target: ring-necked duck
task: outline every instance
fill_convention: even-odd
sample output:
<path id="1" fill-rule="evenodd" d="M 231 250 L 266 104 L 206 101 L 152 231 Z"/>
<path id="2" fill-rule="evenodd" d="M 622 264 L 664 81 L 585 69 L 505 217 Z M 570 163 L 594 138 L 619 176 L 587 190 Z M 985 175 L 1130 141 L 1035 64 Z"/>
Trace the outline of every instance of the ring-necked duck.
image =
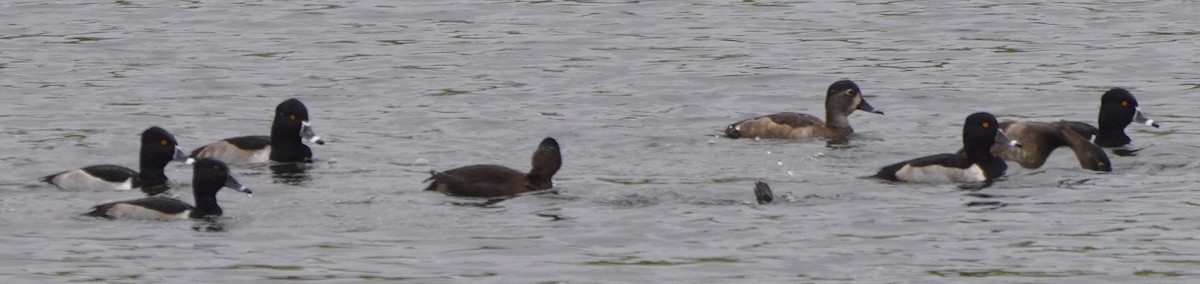
<path id="1" fill-rule="evenodd" d="M 1065 121 L 1059 122 L 1078 133 L 1083 137 L 1089 139 L 1097 145 L 1103 147 L 1122 147 L 1130 143 L 1131 139 L 1124 131 L 1126 127 L 1133 122 L 1159 128 L 1157 122 L 1144 116 L 1140 110 L 1137 100 L 1130 92 L 1122 88 L 1113 88 L 1102 95 L 1098 119 L 1098 128 L 1083 122 L 1071 121 Z"/>
<path id="2" fill-rule="evenodd" d="M 1085 169 L 1097 171 L 1111 171 L 1111 162 L 1104 150 L 1065 125 L 1054 123 L 1023 121 L 1006 121 L 1001 124 L 1001 130 L 1011 138 L 1022 143 L 1023 147 L 1009 147 L 1002 145 L 996 145 L 992 147 L 992 152 L 1005 160 L 1016 162 L 1024 168 L 1035 169 L 1041 167 L 1053 151 L 1060 147 L 1068 147 L 1074 152 L 1081 167 Z"/>
<path id="3" fill-rule="evenodd" d="M 325 143 L 314 132 L 309 121 L 308 111 L 305 105 L 298 100 L 293 98 L 280 103 L 276 109 L 270 136 L 245 136 L 230 138 L 215 142 L 196 149 L 190 155 L 195 158 L 211 158 L 234 164 L 260 163 L 269 161 L 286 162 L 311 162 L 312 150 L 302 143 L 302 139 L 321 145 Z"/>
<path id="4" fill-rule="evenodd" d="M 862 96 L 860 89 L 852 80 L 842 80 L 834 83 L 828 88 L 825 102 L 826 118 L 825 122 L 814 116 L 801 113 L 785 112 L 743 120 L 728 126 L 725 130 L 725 136 L 731 138 L 785 138 L 790 139 L 846 136 L 854 132 L 848 122 L 848 117 L 855 109 L 880 114 L 884 113 L 872 107 Z"/>
<path id="5" fill-rule="evenodd" d="M 194 163 L 193 191 L 196 207 L 176 199 L 163 196 L 156 196 L 133 200 L 113 202 L 96 206 L 89 212 L 82 215 L 115 219 L 138 219 L 161 220 L 214 217 L 223 215 L 223 210 L 217 205 L 216 194 L 221 188 L 226 187 L 249 194 L 251 190 L 239 183 L 230 173 L 225 163 L 217 160 L 204 158 Z"/>
<path id="6" fill-rule="evenodd" d="M 562 159 L 558 143 L 552 138 L 545 138 L 534 153 L 532 157 L 532 167 L 529 173 L 524 173 L 507 167 L 496 165 L 474 165 L 462 167 L 442 172 L 430 171 L 431 177 L 425 181 L 434 181 L 424 190 L 431 191 L 437 191 L 448 195 L 478 197 L 492 197 L 509 196 L 531 191 L 549 189 L 553 187 L 552 177 L 560 168 L 562 164 Z"/>
<path id="7" fill-rule="evenodd" d="M 1022 147 L 1016 140 L 1012 140 L 999 130 L 999 126 L 995 118 L 992 114 L 984 112 L 978 112 L 967 117 L 963 127 L 963 149 L 962 154 L 940 154 L 910 160 L 883 167 L 874 177 L 895 181 L 920 182 L 937 182 L 941 181 L 958 182 L 989 182 L 1001 176 L 1007 168 L 1005 162 L 990 151 L 992 145 L 997 143 L 1017 147 Z"/>
<path id="8" fill-rule="evenodd" d="M 167 178 L 164 173 L 165 166 L 172 161 L 177 161 L 191 164 L 192 160 L 180 149 L 174 137 L 164 129 L 156 126 L 145 129 L 141 135 L 141 146 L 139 154 L 139 171 L 135 171 L 126 167 L 108 164 L 95 165 L 45 176 L 42 181 L 52 184 L 64 190 L 129 190 L 139 187 L 151 195 L 159 193 L 166 189 Z"/>
<path id="9" fill-rule="evenodd" d="M 755 185 L 754 191 L 758 204 L 768 204 L 772 202 L 775 198 L 774 194 L 767 183 L 761 181 L 757 181 Z"/>

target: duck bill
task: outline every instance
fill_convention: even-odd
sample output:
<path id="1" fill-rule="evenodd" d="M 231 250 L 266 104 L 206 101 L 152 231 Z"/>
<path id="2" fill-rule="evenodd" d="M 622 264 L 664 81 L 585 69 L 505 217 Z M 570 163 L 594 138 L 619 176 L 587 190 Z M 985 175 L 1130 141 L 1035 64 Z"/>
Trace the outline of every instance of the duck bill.
<path id="1" fill-rule="evenodd" d="M 243 185 L 235 179 L 232 175 L 228 175 L 225 183 L 225 187 L 241 192 L 248 194 L 252 194 L 252 191 L 247 187 Z"/>
<path id="2" fill-rule="evenodd" d="M 1009 147 L 1022 147 L 1022 144 L 1015 140 L 1011 139 L 1001 131 L 997 131 L 994 140 L 995 143 L 1005 145 Z"/>
<path id="3" fill-rule="evenodd" d="M 314 130 L 312 128 L 311 124 L 307 121 L 303 121 L 301 130 L 300 134 L 303 139 L 315 144 L 322 145 L 325 143 L 320 137 L 316 135 Z"/>
<path id="4" fill-rule="evenodd" d="M 1135 108 L 1134 121 L 1134 122 L 1157 128 L 1159 128 L 1159 125 L 1155 121 L 1144 116 L 1142 112 L 1141 113 L 1140 108 Z"/>
<path id="5" fill-rule="evenodd" d="M 858 105 L 857 110 L 862 110 L 868 112 L 879 114 L 884 114 L 884 112 L 875 108 L 868 103 L 865 99 L 861 99 L 859 104 Z"/>
<path id="6" fill-rule="evenodd" d="M 182 149 L 177 146 L 176 145 L 174 154 L 173 161 L 178 162 L 182 162 L 186 165 L 190 165 L 194 163 L 196 161 L 192 158 L 188 156 Z"/>

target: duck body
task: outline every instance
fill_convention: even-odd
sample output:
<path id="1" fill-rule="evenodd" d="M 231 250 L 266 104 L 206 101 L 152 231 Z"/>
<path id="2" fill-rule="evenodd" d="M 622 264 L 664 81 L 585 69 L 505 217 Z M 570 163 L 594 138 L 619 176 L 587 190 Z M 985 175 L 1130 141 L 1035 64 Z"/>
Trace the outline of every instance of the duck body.
<path id="1" fill-rule="evenodd" d="M 66 190 L 81 191 L 129 190 L 141 186 L 141 182 L 136 179 L 138 172 L 132 169 L 117 165 L 105 164 L 103 165 L 95 165 L 73 170 L 61 172 L 43 177 L 42 181 Z"/>
<path id="2" fill-rule="evenodd" d="M 191 205 L 177 199 L 163 196 L 152 196 L 139 199 L 107 203 L 95 206 L 91 211 L 84 214 L 88 216 L 99 217 L 111 219 L 165 220 L 180 219 L 186 219 L 191 218 L 191 213 L 195 208 Z"/>
<path id="3" fill-rule="evenodd" d="M 484 197 L 509 196 L 535 190 L 548 189 L 548 184 L 537 185 L 530 183 L 526 173 L 499 165 L 471 165 L 440 172 L 431 172 L 430 180 L 434 181 L 425 190 L 441 192 L 448 195 Z"/>
<path id="4" fill-rule="evenodd" d="M 191 157 L 207 158 L 211 158 L 223 161 L 228 161 L 233 164 L 243 164 L 264 163 L 269 161 L 272 154 L 270 136 L 241 136 L 221 140 L 193 150 Z M 311 156 L 311 149 L 303 148 L 308 151 L 309 158 Z"/>
<path id="5" fill-rule="evenodd" d="M 973 161 L 965 155 L 947 153 L 928 156 L 910 160 L 883 167 L 876 176 L 887 180 L 923 183 L 940 183 L 945 182 L 958 183 L 981 182 L 992 180 L 1001 176 L 1008 167 L 1001 159 Z"/>

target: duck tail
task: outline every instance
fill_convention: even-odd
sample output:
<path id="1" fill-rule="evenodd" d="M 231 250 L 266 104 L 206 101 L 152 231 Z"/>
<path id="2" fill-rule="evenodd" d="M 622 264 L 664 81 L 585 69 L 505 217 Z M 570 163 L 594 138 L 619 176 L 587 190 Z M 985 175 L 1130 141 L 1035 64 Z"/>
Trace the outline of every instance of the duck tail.
<path id="1" fill-rule="evenodd" d="M 48 175 L 41 178 L 40 181 L 53 185 L 54 185 L 53 179 L 59 175 L 66 173 L 67 172 L 61 172 L 49 175 Z"/>
<path id="2" fill-rule="evenodd" d="M 93 207 L 91 211 L 81 214 L 81 216 L 99 217 L 109 219 L 113 219 L 114 217 L 107 214 L 109 210 L 114 204 L 109 202 L 108 204 L 104 204 Z"/>

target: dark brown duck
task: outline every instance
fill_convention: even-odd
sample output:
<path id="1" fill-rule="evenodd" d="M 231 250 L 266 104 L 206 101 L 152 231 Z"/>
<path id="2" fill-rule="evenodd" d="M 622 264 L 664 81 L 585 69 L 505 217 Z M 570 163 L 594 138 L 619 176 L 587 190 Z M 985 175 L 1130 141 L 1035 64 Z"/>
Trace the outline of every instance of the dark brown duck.
<path id="1" fill-rule="evenodd" d="M 474 165 L 457 168 L 441 172 L 435 171 L 430 171 L 431 177 L 425 181 L 433 181 L 425 190 L 430 191 L 436 191 L 449 195 L 475 197 L 491 197 L 510 196 L 531 191 L 549 189 L 553 187 L 552 177 L 561 167 L 562 159 L 558 143 L 552 138 L 545 138 L 534 153 L 532 157 L 532 169 L 527 173 L 499 165 Z"/>
<path id="2" fill-rule="evenodd" d="M 1005 160 L 1015 162 L 1025 168 L 1036 169 L 1042 167 L 1055 148 L 1066 147 L 1073 151 L 1081 167 L 1085 169 L 1097 171 L 1111 171 L 1111 161 L 1103 149 L 1064 125 L 1054 123 L 1027 121 L 1006 121 L 1001 124 L 1001 130 L 1014 140 L 1021 141 L 1023 147 L 1008 147 L 1004 145 L 996 145 L 992 147 L 992 152 Z"/>

